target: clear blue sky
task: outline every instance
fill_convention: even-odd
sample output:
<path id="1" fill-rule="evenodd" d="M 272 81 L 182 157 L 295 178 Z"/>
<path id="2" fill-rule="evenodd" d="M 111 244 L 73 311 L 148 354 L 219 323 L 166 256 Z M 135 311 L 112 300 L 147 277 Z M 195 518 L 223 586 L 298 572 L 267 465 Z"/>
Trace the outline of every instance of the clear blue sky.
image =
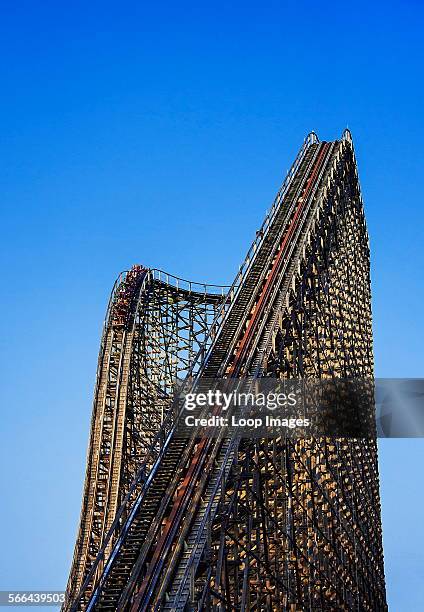
<path id="1" fill-rule="evenodd" d="M 377 376 L 422 376 L 423 248 L 422 159 L 423 143 L 423 5 L 419 2 L 280 2 L 161 3 L 154 9 L 151 2 L 2 2 L 0 26 L 2 239 L 1 362 L 2 371 L 1 516 L 2 534 L 1 589 L 59 589 L 65 586 L 77 527 L 99 338 L 107 299 L 116 274 L 135 263 L 159 267 L 186 278 L 221 283 L 230 282 L 305 135 L 314 128 L 323 139 L 335 139 L 347 124 L 353 131 L 371 239 L 376 367 Z M 424 610 L 422 507 L 423 440 L 388 440 L 380 445 L 385 553 L 389 603 L 395 612 Z"/>

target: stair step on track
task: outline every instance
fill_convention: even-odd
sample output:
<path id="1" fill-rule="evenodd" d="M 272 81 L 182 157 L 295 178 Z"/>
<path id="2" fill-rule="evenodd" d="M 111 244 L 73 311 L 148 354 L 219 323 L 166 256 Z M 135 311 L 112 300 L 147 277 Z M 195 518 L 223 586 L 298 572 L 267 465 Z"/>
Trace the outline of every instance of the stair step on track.
<path id="1" fill-rule="evenodd" d="M 170 441 L 144 499 L 133 520 L 120 546 L 115 562 L 112 566 L 104 584 L 96 609 L 100 610 L 115 609 L 123 589 L 127 583 L 130 575 L 129 569 L 138 555 L 145 541 L 150 527 L 154 521 L 167 489 L 178 469 L 180 459 L 188 442 L 174 436 Z M 202 371 L 205 377 L 215 377 L 228 355 L 228 352 L 244 317 L 249 315 L 246 311 L 266 265 L 275 250 L 275 242 L 285 221 L 286 210 L 299 186 L 305 179 L 304 175 L 314 152 L 314 146 L 310 146 L 286 194 L 284 209 L 277 213 L 269 230 L 267 239 L 262 242 L 250 270 L 244 279 L 239 294 L 231 308 L 231 316 L 226 319 L 210 356 Z M 191 554 L 184 554 L 181 571 L 194 553 L 197 562 L 206 541 L 206 535 L 199 534 L 203 517 L 200 508 L 187 541 Z M 204 512 L 208 501 L 200 505 Z M 140 521 L 141 516 L 146 520 Z"/>

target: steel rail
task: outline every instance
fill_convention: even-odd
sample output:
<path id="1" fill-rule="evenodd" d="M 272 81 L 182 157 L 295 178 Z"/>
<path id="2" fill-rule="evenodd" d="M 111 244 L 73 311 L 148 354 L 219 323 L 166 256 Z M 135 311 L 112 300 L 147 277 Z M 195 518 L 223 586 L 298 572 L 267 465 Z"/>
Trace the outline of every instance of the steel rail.
<path id="1" fill-rule="evenodd" d="M 298 200 L 298 204 L 287 231 L 278 250 L 277 256 L 263 288 L 261 292 L 252 317 L 249 322 L 245 333 L 241 341 L 236 354 L 234 362 L 230 369 L 229 374 L 233 375 L 242 361 L 248 350 L 257 322 L 276 276 L 285 253 L 285 249 L 296 227 L 297 220 L 304 208 L 306 200 L 309 196 L 309 192 L 315 178 L 318 174 L 327 153 L 330 147 L 331 143 L 324 143 L 320 152 L 314 168 L 308 180 L 302 197 Z"/>
<path id="2" fill-rule="evenodd" d="M 236 355 L 233 367 L 229 374 L 230 378 L 235 376 L 246 354 L 246 344 L 253 332 L 260 313 L 264 306 L 271 285 L 274 281 L 287 244 L 295 228 L 300 214 L 304 207 L 315 179 L 318 174 L 325 159 L 326 154 L 331 147 L 329 142 L 322 145 L 322 146 L 312 172 L 309 176 L 302 196 L 298 201 L 295 213 L 279 249 L 278 254 L 264 287 L 261 292 L 255 313 L 245 333 L 246 340 Z M 190 496 L 182 495 L 175 502 L 165 527 L 161 534 L 160 540 L 155 547 L 155 553 L 149 564 L 149 569 L 131 608 L 132 612 L 147 610 L 148 603 L 173 540 L 169 536 L 175 533 L 178 526 L 175 523 L 185 510 Z M 195 474 L 200 472 L 207 473 L 205 463 L 209 464 L 207 453 L 213 445 L 211 439 L 203 438 L 200 442 L 195 455 L 181 487 L 184 492 L 193 491 L 196 485 Z M 218 437 L 213 455 L 217 454 L 221 442 Z"/>
<path id="3" fill-rule="evenodd" d="M 251 267 L 259 250 L 258 247 L 265 238 L 284 196 L 308 149 L 311 144 L 318 142 L 317 136 L 311 133 L 305 141 L 283 184 L 276 197 L 273 205 L 262 225 L 240 269 L 239 274 L 228 292 L 229 300 L 233 303 L 240 288 L 238 281 L 244 280 L 247 272 Z M 162 450 L 157 457 L 156 462 L 151 471 L 150 477 L 146 480 L 146 464 L 150 457 L 148 457 L 131 485 L 130 490 L 116 516 L 109 531 L 104 540 L 104 545 L 100 551 L 84 583 L 72 609 L 77 609 L 77 605 L 84 591 L 92 579 L 99 563 L 104 557 L 106 548 L 119 525 L 124 509 L 136 487 L 144 481 L 146 487 L 151 481 L 155 472 L 155 467 L 159 464 L 164 451 L 168 444 L 172 431 L 172 427 L 167 438 L 163 443 Z M 200 350 L 192 365 L 191 372 L 198 361 L 204 362 L 205 354 Z M 167 274 L 160 270 L 155 270 L 159 275 L 164 274 L 168 278 L 170 277 L 176 281 L 174 286 L 178 286 L 178 281 L 190 282 Z M 151 447 L 154 448 L 163 436 L 163 431 L 159 431 Z M 144 496 L 140 495 L 129 517 L 133 515 Z M 213 325 L 209 333 L 215 341 Z M 110 567 L 110 563 L 107 563 L 104 573 L 107 577 L 107 571 Z M 115 554 L 111 554 L 110 561 L 114 560 Z M 125 534 L 125 527 L 120 534 Z M 117 543 L 123 541 L 121 536 Z M 170 420 L 175 417 L 168 415 Z M 196 285 L 209 286 L 200 283 Z M 219 326 L 222 330 L 222 322 Z M 227 312 L 225 318 L 230 314 Z M 190 380 L 190 371 L 188 377 Z"/>
<path id="4" fill-rule="evenodd" d="M 282 241 L 278 250 L 278 255 L 275 260 L 264 286 L 260 292 L 255 313 L 259 313 L 264 307 L 267 302 L 265 300 L 268 295 L 271 285 L 276 279 L 277 273 L 281 263 L 285 248 L 289 244 L 289 240 L 296 229 L 296 225 L 300 218 L 302 212 L 305 208 L 313 185 L 316 192 L 316 182 L 314 182 L 317 176 L 321 176 L 331 157 L 333 143 L 324 143 L 320 153 L 301 196 L 297 200 L 297 205 L 294 215 L 290 221 L 289 227 Z M 238 372 L 238 367 L 243 361 L 246 355 L 248 339 L 243 346 L 245 351 L 239 350 L 236 356 L 232 369 L 228 374 L 230 377 L 237 376 Z M 255 319 L 251 319 L 250 323 L 245 332 L 244 338 L 249 338 L 255 331 L 255 326 L 259 320 L 259 314 Z M 183 580 L 181 582 L 178 592 L 174 601 L 176 601 L 183 588 Z M 133 612 L 138 609 L 145 610 L 146 608 L 142 606 L 137 608 L 135 603 L 131 611 Z M 140 600 L 136 600 L 138 606 L 140 606 Z M 217 489 L 221 483 L 216 483 Z M 163 593 L 164 587 L 161 588 Z"/>

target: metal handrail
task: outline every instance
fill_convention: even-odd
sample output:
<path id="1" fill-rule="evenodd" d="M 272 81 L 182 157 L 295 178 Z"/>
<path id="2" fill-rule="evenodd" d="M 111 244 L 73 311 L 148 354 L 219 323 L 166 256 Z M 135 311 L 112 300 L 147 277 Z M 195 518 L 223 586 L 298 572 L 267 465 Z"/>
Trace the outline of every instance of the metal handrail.
<path id="1" fill-rule="evenodd" d="M 308 149 L 311 145 L 320 142 L 315 132 L 310 132 L 306 138 L 291 167 L 288 172 L 286 177 L 275 198 L 272 206 L 267 214 L 261 227 L 256 233 L 256 237 L 251 245 L 243 262 L 239 268 L 239 272 L 228 293 L 230 305 L 235 300 L 238 295 L 242 282 L 247 273 L 253 264 L 260 245 L 262 244 L 286 193 L 293 177 L 297 171 Z M 211 326 L 209 332 L 213 338 L 218 337 L 217 327 L 216 323 Z M 222 329 L 224 321 L 229 315 L 230 307 L 222 320 L 216 319 Z M 212 345 L 205 356 L 206 359 L 212 349 Z"/>
<path id="2" fill-rule="evenodd" d="M 163 282 L 178 289 L 182 289 L 191 292 L 195 292 L 216 295 L 221 294 L 223 297 L 227 291 L 232 286 L 228 285 L 223 285 L 199 282 L 178 277 L 160 269 L 154 268 L 150 268 L 153 278 L 161 282 Z"/>
<path id="3" fill-rule="evenodd" d="M 183 382 L 183 386 L 189 384 L 193 387 L 197 382 L 201 373 L 201 369 L 193 376 L 195 367 L 204 363 L 211 350 L 226 319 L 248 271 L 252 265 L 258 251 L 281 204 L 293 177 L 296 173 L 309 147 L 319 142 L 318 136 L 312 131 L 305 139 L 274 201 L 252 243 L 233 283 L 227 293 L 228 298 L 209 329 L 202 346 L 194 358 Z M 108 571 L 128 529 L 132 519 L 144 496 L 145 488 L 152 479 L 161 458 L 169 443 L 176 426 L 177 421 L 175 412 L 170 410 L 153 440 L 143 462 L 128 491 L 121 505 L 97 555 L 71 608 L 72 612 L 76 611 L 80 599 L 96 573 L 99 564 L 104 558 L 105 552 L 117 527 L 122 526 L 121 519 L 128 503 L 133 493 L 140 484 L 145 484 L 139 493 L 121 531 L 121 536 L 117 541 L 104 569 L 102 584 L 107 576 Z M 184 280 L 157 269 L 150 269 L 152 273 L 159 273 L 176 280 Z M 119 276 L 115 284 L 109 301 L 108 312 L 110 307 L 112 297 L 116 291 Z M 92 600 L 101 585 L 100 583 L 93 592 L 91 598 Z M 211 287 L 217 287 L 217 285 L 208 285 L 200 283 L 191 283 Z M 149 472 L 146 479 L 147 467 L 154 463 Z M 212 339 L 212 343 L 206 352 L 205 348 Z"/>

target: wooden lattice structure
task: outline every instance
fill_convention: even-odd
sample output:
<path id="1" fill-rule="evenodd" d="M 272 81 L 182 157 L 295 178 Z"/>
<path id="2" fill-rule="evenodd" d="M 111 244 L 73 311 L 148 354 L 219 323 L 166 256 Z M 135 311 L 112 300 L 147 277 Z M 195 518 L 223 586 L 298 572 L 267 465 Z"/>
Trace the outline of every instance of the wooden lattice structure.
<path id="1" fill-rule="evenodd" d="M 198 429 L 187 440 L 176 434 L 173 395 L 179 380 L 188 390 L 205 379 L 359 380 L 373 380 L 373 362 L 368 239 L 352 141 L 349 131 L 338 141 L 321 143 L 313 133 L 305 141 L 231 288 L 195 285 L 137 266 L 119 279 L 111 297 L 101 348 L 80 528 L 69 582 L 66 610 L 251 610 L 260 611 L 339 610 L 386 611 L 376 439 L 372 435 L 362 438 L 325 436 L 296 439 L 285 436 L 255 439 L 233 437 L 220 434 L 206 439 Z"/>

